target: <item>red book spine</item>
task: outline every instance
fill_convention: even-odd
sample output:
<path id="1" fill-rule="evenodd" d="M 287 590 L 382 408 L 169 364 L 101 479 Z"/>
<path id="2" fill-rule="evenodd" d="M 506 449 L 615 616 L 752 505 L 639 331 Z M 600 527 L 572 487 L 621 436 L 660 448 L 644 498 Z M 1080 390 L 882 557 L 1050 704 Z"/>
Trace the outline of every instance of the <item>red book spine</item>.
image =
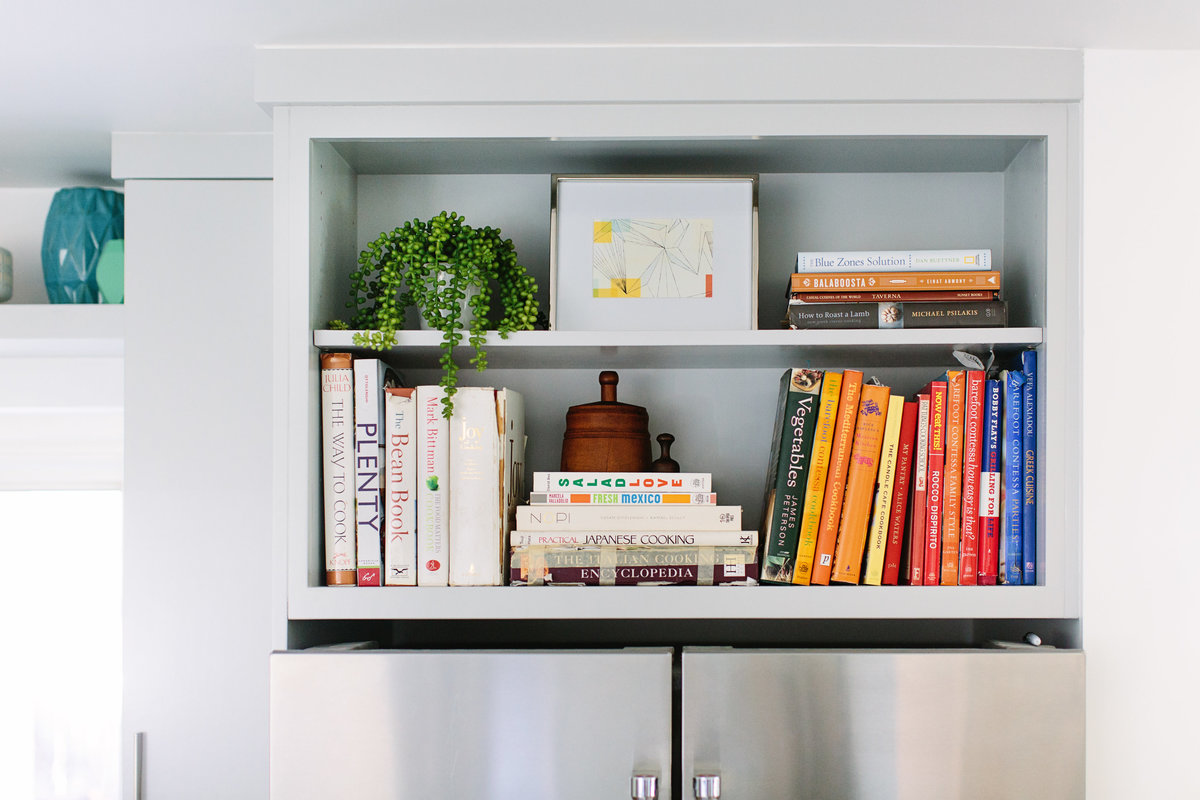
<path id="1" fill-rule="evenodd" d="M 1002 390 L 998 380 L 984 380 L 984 425 L 980 487 L 978 585 L 997 585 L 999 540 L 1002 518 L 1000 421 L 1002 406 Z"/>
<path id="2" fill-rule="evenodd" d="M 927 486 L 928 492 L 927 503 L 923 585 L 938 585 L 940 576 L 942 524 L 946 438 L 947 396 L 948 390 L 947 381 L 934 381 L 929 385 L 930 405 L 929 456 Z"/>
<path id="3" fill-rule="evenodd" d="M 963 478 L 959 578 L 960 585 L 977 585 L 980 479 L 983 437 L 983 410 L 984 372 L 979 370 L 969 370 L 966 376 L 966 400 L 963 447 Z"/>
<path id="4" fill-rule="evenodd" d="M 924 545 L 927 527 L 928 467 L 928 444 L 930 397 L 929 393 L 920 393 L 917 397 L 918 406 L 917 423 L 917 435 L 914 450 L 914 461 L 912 510 L 909 516 L 909 558 L 910 566 L 908 577 L 910 585 L 922 585 L 924 572 Z"/>
<path id="5" fill-rule="evenodd" d="M 889 517 L 888 538 L 886 543 L 882 579 L 882 585 L 897 585 L 899 581 L 905 522 L 916 434 L 918 402 L 909 401 L 904 404 L 899 440 L 895 476 Z"/>

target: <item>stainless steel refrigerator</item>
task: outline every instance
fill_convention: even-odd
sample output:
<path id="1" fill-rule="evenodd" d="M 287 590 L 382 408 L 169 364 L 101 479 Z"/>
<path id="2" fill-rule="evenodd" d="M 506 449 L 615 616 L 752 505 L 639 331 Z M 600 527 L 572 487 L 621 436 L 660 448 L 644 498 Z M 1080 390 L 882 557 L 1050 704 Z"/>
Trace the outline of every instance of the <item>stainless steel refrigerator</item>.
<path id="1" fill-rule="evenodd" d="M 359 800 L 532 798 L 594 800 L 630 797 L 824 798 L 1082 798 L 1084 794 L 1083 653 L 1070 650 L 782 650 L 719 648 L 640 648 L 619 650 L 284 652 L 271 656 L 271 795 L 274 800 L 343 797 Z"/>

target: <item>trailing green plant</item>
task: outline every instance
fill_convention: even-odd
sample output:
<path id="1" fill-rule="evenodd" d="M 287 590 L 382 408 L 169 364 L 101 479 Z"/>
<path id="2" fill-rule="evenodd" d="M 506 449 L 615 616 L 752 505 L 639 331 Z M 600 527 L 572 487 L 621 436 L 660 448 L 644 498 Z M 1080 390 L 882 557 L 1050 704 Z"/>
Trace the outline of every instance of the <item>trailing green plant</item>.
<path id="1" fill-rule="evenodd" d="M 443 415 L 450 416 L 459 368 L 453 357 L 453 348 L 461 343 L 465 317 L 471 319 L 465 326 L 473 352 L 469 363 L 481 372 L 487 368 L 485 341 L 489 315 L 495 302 L 495 328 L 503 339 L 511 331 L 532 329 L 539 317 L 536 282 L 518 262 L 512 240 L 503 239 L 499 230 L 491 227 L 473 228 L 457 212 L 442 212 L 428 221 L 414 219 L 393 230 L 384 232 L 359 255 L 357 269 L 350 274 L 351 297 L 346 306 L 353 310 L 349 327 L 357 330 L 353 343 L 379 351 L 395 344 L 395 332 L 402 327 L 406 308 L 415 307 L 428 325 L 442 332 L 440 363 L 443 373 L 440 384 L 446 391 Z"/>

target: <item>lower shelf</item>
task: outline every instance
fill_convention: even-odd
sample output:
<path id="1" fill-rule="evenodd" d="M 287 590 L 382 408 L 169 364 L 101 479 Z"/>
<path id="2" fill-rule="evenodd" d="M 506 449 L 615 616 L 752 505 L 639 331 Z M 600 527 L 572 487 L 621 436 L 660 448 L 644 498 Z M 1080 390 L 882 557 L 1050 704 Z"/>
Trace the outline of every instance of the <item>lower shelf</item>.
<path id="1" fill-rule="evenodd" d="M 1055 619 L 1077 617 L 1076 610 L 1069 607 L 1063 589 L 1053 586 L 943 587 L 797 587 L 775 586 L 735 587 L 379 587 L 320 587 L 295 588 L 289 595 L 288 618 L 293 620 L 558 619 Z"/>

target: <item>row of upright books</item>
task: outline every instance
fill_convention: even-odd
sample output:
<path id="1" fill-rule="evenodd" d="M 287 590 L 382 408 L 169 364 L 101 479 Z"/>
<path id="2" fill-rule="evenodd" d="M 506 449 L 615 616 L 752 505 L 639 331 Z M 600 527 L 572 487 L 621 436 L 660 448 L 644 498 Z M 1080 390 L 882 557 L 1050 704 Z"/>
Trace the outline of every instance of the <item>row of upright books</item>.
<path id="1" fill-rule="evenodd" d="M 1001 272 L 993 267 L 990 249 L 956 250 L 833 252 L 798 252 L 795 271 L 789 278 L 787 326 L 794 329 L 997 327 L 1007 325 L 1007 303 L 1001 299 Z"/>
<path id="2" fill-rule="evenodd" d="M 757 578 L 758 530 L 742 531 L 742 507 L 717 505 L 710 474 L 533 472 L 533 493 L 525 494 L 524 402 L 520 393 L 507 388 L 460 387 L 455 394 L 452 416 L 443 416 L 444 390 L 438 386 L 402 387 L 400 376 L 379 358 L 354 358 L 349 352 L 321 354 L 322 487 L 326 584 L 332 586 L 405 586 L 690 585 L 753 584 Z"/>
<path id="3" fill-rule="evenodd" d="M 522 395 L 507 388 L 460 387 L 454 395 L 453 416 L 443 416 L 445 392 L 440 386 L 401 387 L 398 375 L 379 358 L 355 358 L 346 352 L 321 354 L 322 474 L 326 585 L 396 586 L 501 585 L 506 564 L 506 544 L 513 513 L 524 484 L 524 405 Z"/>
<path id="4" fill-rule="evenodd" d="M 755 585 L 758 575 L 758 530 L 744 530 L 741 505 L 720 505 L 712 488 L 712 473 L 534 472 L 529 504 L 518 507 L 511 539 L 510 583 L 517 586 L 612 585 Z"/>
<path id="5" fill-rule="evenodd" d="M 1035 351 L 1024 351 L 1016 368 L 992 374 L 981 369 L 949 369 L 908 399 L 857 370 L 790 369 L 782 375 L 760 530 L 746 530 L 741 505 L 719 504 L 710 473 L 533 472 L 531 494 L 525 495 L 524 403 L 520 393 L 504 388 L 460 387 L 450 419 L 443 415 L 444 390 L 436 386 L 401 387 L 398 376 L 381 360 L 330 352 L 321 355 L 322 475 L 326 584 L 336 586 L 618 585 L 895 584 L 940 585 L 1037 584 L 1037 364 Z"/>
<path id="6" fill-rule="evenodd" d="M 762 582 L 785 584 L 952 585 L 1037 584 L 1036 522 L 1037 374 L 1035 351 L 1024 351 L 1019 368 L 989 376 L 983 369 L 948 370 L 909 399 L 855 371 L 788 370 L 782 377 L 763 514 Z"/>

